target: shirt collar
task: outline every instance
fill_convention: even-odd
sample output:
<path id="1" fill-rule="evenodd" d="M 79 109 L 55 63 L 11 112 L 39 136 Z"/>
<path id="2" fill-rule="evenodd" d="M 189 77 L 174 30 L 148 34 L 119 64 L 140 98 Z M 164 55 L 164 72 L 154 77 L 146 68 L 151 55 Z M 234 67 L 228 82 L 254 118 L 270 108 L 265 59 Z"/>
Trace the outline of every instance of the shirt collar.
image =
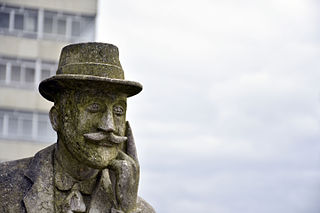
<path id="1" fill-rule="evenodd" d="M 54 167 L 55 175 L 54 179 L 55 187 L 60 190 L 62 191 L 66 191 L 71 190 L 73 186 L 77 183 L 79 190 L 83 193 L 88 195 L 92 194 L 93 191 L 96 185 L 97 179 L 97 175 L 89 179 L 83 180 L 81 181 L 77 180 L 67 173 L 60 164 L 56 158 L 54 160 Z"/>

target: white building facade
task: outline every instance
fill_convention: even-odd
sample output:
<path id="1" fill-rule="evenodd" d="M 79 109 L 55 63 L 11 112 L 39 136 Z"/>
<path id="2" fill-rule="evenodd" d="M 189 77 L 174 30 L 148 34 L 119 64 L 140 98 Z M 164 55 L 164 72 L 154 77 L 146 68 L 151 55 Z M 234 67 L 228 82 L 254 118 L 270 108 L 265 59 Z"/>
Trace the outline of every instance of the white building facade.
<path id="1" fill-rule="evenodd" d="M 61 49 L 61 48 L 69 43 L 95 41 L 95 31 L 97 7 L 97 0 L 0 0 L 0 112 L 0 161 L 14 160 L 20 158 L 32 156 L 40 149 L 52 143 L 56 142 L 56 134 L 52 129 L 49 121 L 48 112 L 53 104 L 41 97 L 38 91 L 38 86 L 40 81 L 55 74 Z"/>

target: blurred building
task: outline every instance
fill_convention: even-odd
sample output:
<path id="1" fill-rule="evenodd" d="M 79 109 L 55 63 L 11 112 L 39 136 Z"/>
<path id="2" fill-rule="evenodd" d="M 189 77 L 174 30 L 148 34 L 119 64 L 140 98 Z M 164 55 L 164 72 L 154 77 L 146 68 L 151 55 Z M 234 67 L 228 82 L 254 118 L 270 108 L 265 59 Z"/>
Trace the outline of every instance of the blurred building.
<path id="1" fill-rule="evenodd" d="M 40 81 L 55 74 L 59 56 L 62 47 L 70 43 L 85 41 L 93 41 L 95 37 L 95 27 L 97 7 L 97 0 L 0 0 L 0 161 L 4 161 L 31 156 L 40 149 L 56 141 L 56 135 L 51 127 L 48 116 L 48 112 L 52 104 L 41 97 L 38 91 L 38 85 Z"/>

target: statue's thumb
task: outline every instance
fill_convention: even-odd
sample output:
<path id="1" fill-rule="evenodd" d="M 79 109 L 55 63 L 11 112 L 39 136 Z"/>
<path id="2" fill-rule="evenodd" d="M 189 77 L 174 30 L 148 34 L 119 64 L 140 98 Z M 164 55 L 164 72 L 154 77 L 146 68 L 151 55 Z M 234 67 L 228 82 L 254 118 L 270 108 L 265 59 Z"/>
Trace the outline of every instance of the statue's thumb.
<path id="1" fill-rule="evenodd" d="M 127 148 L 126 153 L 131 157 L 137 162 L 138 162 L 137 154 L 134 138 L 132 132 L 132 130 L 130 126 L 129 121 L 126 121 L 126 134 L 125 132 L 127 139 Z"/>

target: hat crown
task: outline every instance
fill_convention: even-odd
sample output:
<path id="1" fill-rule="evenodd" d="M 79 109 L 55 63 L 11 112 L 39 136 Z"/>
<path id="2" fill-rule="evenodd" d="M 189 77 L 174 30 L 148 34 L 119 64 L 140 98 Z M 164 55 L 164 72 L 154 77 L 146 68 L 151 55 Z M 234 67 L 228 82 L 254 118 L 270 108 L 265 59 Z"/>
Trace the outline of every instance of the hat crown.
<path id="1" fill-rule="evenodd" d="M 92 43 L 86 43 L 72 44 L 67 46 L 62 49 L 58 66 L 57 75 L 62 74 L 67 74 L 90 75 L 110 78 L 119 79 L 124 79 L 124 73 L 119 60 L 119 52 L 117 47 L 111 44 L 91 42 Z"/>
<path id="2" fill-rule="evenodd" d="M 139 93 L 142 89 L 142 85 L 139 82 L 124 80 L 124 73 L 119 60 L 119 52 L 117 47 L 111 44 L 103 43 L 96 43 L 92 42 L 90 43 L 86 43 L 72 44 L 67 46 L 62 49 L 58 68 L 56 75 L 42 81 L 39 85 L 39 93 L 45 98 L 50 101 L 55 101 L 57 94 L 61 94 L 67 90 L 74 90 L 92 88 L 112 93 L 121 93 L 130 97 Z"/>

